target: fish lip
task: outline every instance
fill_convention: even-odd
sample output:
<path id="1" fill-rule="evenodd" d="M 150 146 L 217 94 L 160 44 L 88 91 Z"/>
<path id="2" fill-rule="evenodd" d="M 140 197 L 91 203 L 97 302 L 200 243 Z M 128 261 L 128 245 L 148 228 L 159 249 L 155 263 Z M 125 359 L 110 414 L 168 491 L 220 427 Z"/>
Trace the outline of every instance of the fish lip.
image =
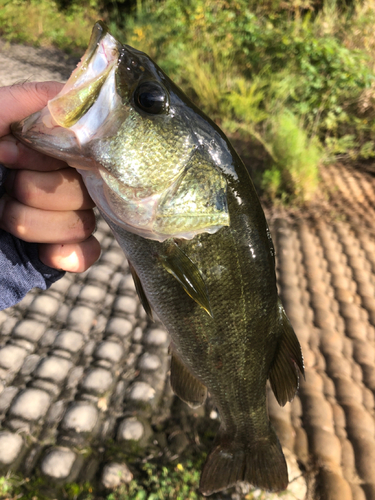
<path id="1" fill-rule="evenodd" d="M 40 118 L 42 111 L 38 111 L 21 120 L 17 122 L 12 122 L 11 127 L 12 132 L 16 132 L 19 128 L 21 133 L 23 133 L 30 129 L 35 122 Z"/>
<path id="2" fill-rule="evenodd" d="M 122 44 L 111 35 L 103 22 L 99 21 L 94 25 L 88 47 L 81 60 L 60 92 L 52 99 L 47 104 L 50 113 L 56 123 L 65 128 L 73 128 L 88 112 L 98 99 L 102 89 L 112 73 L 113 68 L 117 70 L 120 55 L 122 48 Z"/>
<path id="3" fill-rule="evenodd" d="M 80 83 L 79 83 L 83 76 L 83 82 L 92 80 L 100 75 L 101 71 L 97 69 L 94 70 L 93 77 L 88 79 L 87 76 L 90 71 L 90 63 L 94 63 L 95 55 L 98 55 L 101 49 L 108 61 L 107 53 L 102 43 L 107 36 L 108 41 L 116 48 L 116 53 L 112 60 L 116 58 L 118 59 L 122 46 L 122 44 L 115 39 L 110 33 L 109 30 L 103 21 L 97 21 L 93 27 L 88 46 L 80 61 L 61 91 L 58 95 L 62 95 L 67 89 L 80 87 Z"/>
<path id="4" fill-rule="evenodd" d="M 11 123 L 10 130 L 14 137 L 22 143 L 44 154 L 67 161 L 67 155 L 72 156 L 78 153 L 80 148 L 78 143 L 75 138 L 74 134 L 68 129 L 62 129 L 64 133 L 54 134 L 55 125 L 47 127 L 43 120 L 43 112 L 45 117 L 51 118 L 46 107 L 43 110 L 36 112 L 22 120 Z"/>
<path id="5" fill-rule="evenodd" d="M 108 28 L 103 21 L 99 20 L 95 24 L 92 31 L 88 47 L 82 59 L 85 58 L 85 62 L 90 61 L 92 57 L 95 53 L 100 42 L 109 31 Z"/>

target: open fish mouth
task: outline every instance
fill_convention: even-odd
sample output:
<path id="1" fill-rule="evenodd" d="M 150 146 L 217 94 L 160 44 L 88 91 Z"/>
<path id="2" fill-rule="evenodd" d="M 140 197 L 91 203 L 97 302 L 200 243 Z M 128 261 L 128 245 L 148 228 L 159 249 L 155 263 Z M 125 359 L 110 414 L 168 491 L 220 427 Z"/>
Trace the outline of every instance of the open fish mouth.
<path id="1" fill-rule="evenodd" d="M 12 125 L 12 131 L 16 136 L 20 136 L 34 148 L 65 160 L 69 160 L 69 156 L 76 158 L 81 152 L 83 156 L 82 146 L 97 137 L 102 137 L 116 130 L 120 121 L 124 119 L 124 114 L 121 103 L 121 99 L 116 90 L 116 74 L 122 46 L 108 31 L 104 24 L 100 21 L 95 24 L 92 32 L 88 47 L 80 62 L 58 95 L 47 103 L 47 107 Z M 84 167 L 86 162 L 80 157 L 80 168 Z M 92 167 L 92 162 L 87 159 L 88 167 Z"/>
<path id="2" fill-rule="evenodd" d="M 70 128 L 74 131 L 81 143 L 87 142 L 93 134 L 102 124 L 96 120 L 105 121 L 112 110 L 114 104 L 118 105 L 117 100 L 113 93 L 115 89 L 115 73 L 121 48 L 121 44 L 112 37 L 103 23 L 97 22 L 93 29 L 88 48 L 77 67 L 60 93 L 47 104 L 52 120 L 63 128 Z M 100 118 L 96 109 L 96 115 L 92 116 L 95 112 L 92 108 L 94 104 L 100 105 Z"/>

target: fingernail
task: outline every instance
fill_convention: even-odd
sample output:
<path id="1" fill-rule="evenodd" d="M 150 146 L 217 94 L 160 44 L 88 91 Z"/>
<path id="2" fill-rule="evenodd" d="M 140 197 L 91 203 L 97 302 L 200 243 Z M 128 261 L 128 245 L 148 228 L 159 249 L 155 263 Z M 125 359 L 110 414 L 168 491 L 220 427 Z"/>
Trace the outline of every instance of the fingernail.
<path id="1" fill-rule="evenodd" d="M 15 164 L 18 158 L 19 151 L 15 139 L 13 140 L 7 137 L 0 139 L 0 162 L 6 164 L 12 165 Z"/>

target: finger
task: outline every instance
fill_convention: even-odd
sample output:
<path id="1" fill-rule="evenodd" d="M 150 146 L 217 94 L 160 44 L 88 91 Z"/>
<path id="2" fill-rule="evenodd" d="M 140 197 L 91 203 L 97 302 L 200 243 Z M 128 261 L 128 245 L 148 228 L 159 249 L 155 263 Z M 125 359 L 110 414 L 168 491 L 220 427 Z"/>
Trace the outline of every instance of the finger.
<path id="1" fill-rule="evenodd" d="M 86 240 L 76 244 L 39 244 L 39 259 L 46 265 L 53 268 L 71 272 L 83 272 L 98 260 L 101 251 L 99 243 L 94 236 L 91 236 Z"/>
<path id="2" fill-rule="evenodd" d="M 0 137 L 5 135 L 10 134 L 10 123 L 18 121 L 35 112 L 43 108 L 47 103 L 51 99 L 61 90 L 63 84 L 56 82 L 29 82 L 0 88 L 0 107 L 1 111 L 0 124 Z"/>
<path id="3" fill-rule="evenodd" d="M 5 195 L 0 198 L 0 227 L 4 230 L 25 241 L 41 243 L 76 243 L 87 239 L 95 229 L 95 216 L 92 210 L 66 211 L 48 211 L 30 207 L 24 205 L 8 195 Z"/>
<path id="4" fill-rule="evenodd" d="M 9 168 L 16 169 L 24 169 L 46 171 L 56 170 L 67 167 L 67 164 L 61 160 L 53 158 L 31 149 L 17 140 L 14 136 L 8 135 L 0 138 L 0 162 Z"/>
<path id="5" fill-rule="evenodd" d="M 57 171 L 45 172 L 40 172 L 27 170 L 13 171 L 9 173 L 4 184 L 6 189 L 7 193 L 24 205 L 45 210 L 57 211 L 80 210 L 86 210 L 95 206 L 88 193 L 82 179 L 81 175 L 73 168 L 66 168 Z"/>

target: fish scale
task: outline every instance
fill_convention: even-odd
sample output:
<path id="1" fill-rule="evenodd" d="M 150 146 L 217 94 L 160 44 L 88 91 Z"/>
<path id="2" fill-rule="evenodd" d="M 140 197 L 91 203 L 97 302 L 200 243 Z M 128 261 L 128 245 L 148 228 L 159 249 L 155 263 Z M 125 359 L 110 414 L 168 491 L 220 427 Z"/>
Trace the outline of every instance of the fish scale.
<path id="1" fill-rule="evenodd" d="M 12 126 L 13 134 L 31 147 L 66 161 L 79 170 L 89 192 L 114 234 L 128 259 L 137 291 L 147 313 L 155 311 L 171 335 L 171 385 L 176 394 L 193 408 L 203 404 L 209 391 L 220 413 L 221 425 L 202 472 L 200 490 L 206 496 L 241 481 L 247 481 L 258 487 L 274 491 L 285 489 L 288 483 L 287 467 L 278 439 L 268 419 L 266 404 L 266 383 L 268 378 L 279 404 L 283 405 L 292 399 L 298 387 L 298 374 L 304 371 L 301 349 L 277 294 L 273 245 L 263 211 L 248 172 L 222 131 L 189 100 L 148 56 L 114 39 L 100 21 L 95 26 L 86 54 L 60 94 L 53 99 L 45 109 Z"/>

